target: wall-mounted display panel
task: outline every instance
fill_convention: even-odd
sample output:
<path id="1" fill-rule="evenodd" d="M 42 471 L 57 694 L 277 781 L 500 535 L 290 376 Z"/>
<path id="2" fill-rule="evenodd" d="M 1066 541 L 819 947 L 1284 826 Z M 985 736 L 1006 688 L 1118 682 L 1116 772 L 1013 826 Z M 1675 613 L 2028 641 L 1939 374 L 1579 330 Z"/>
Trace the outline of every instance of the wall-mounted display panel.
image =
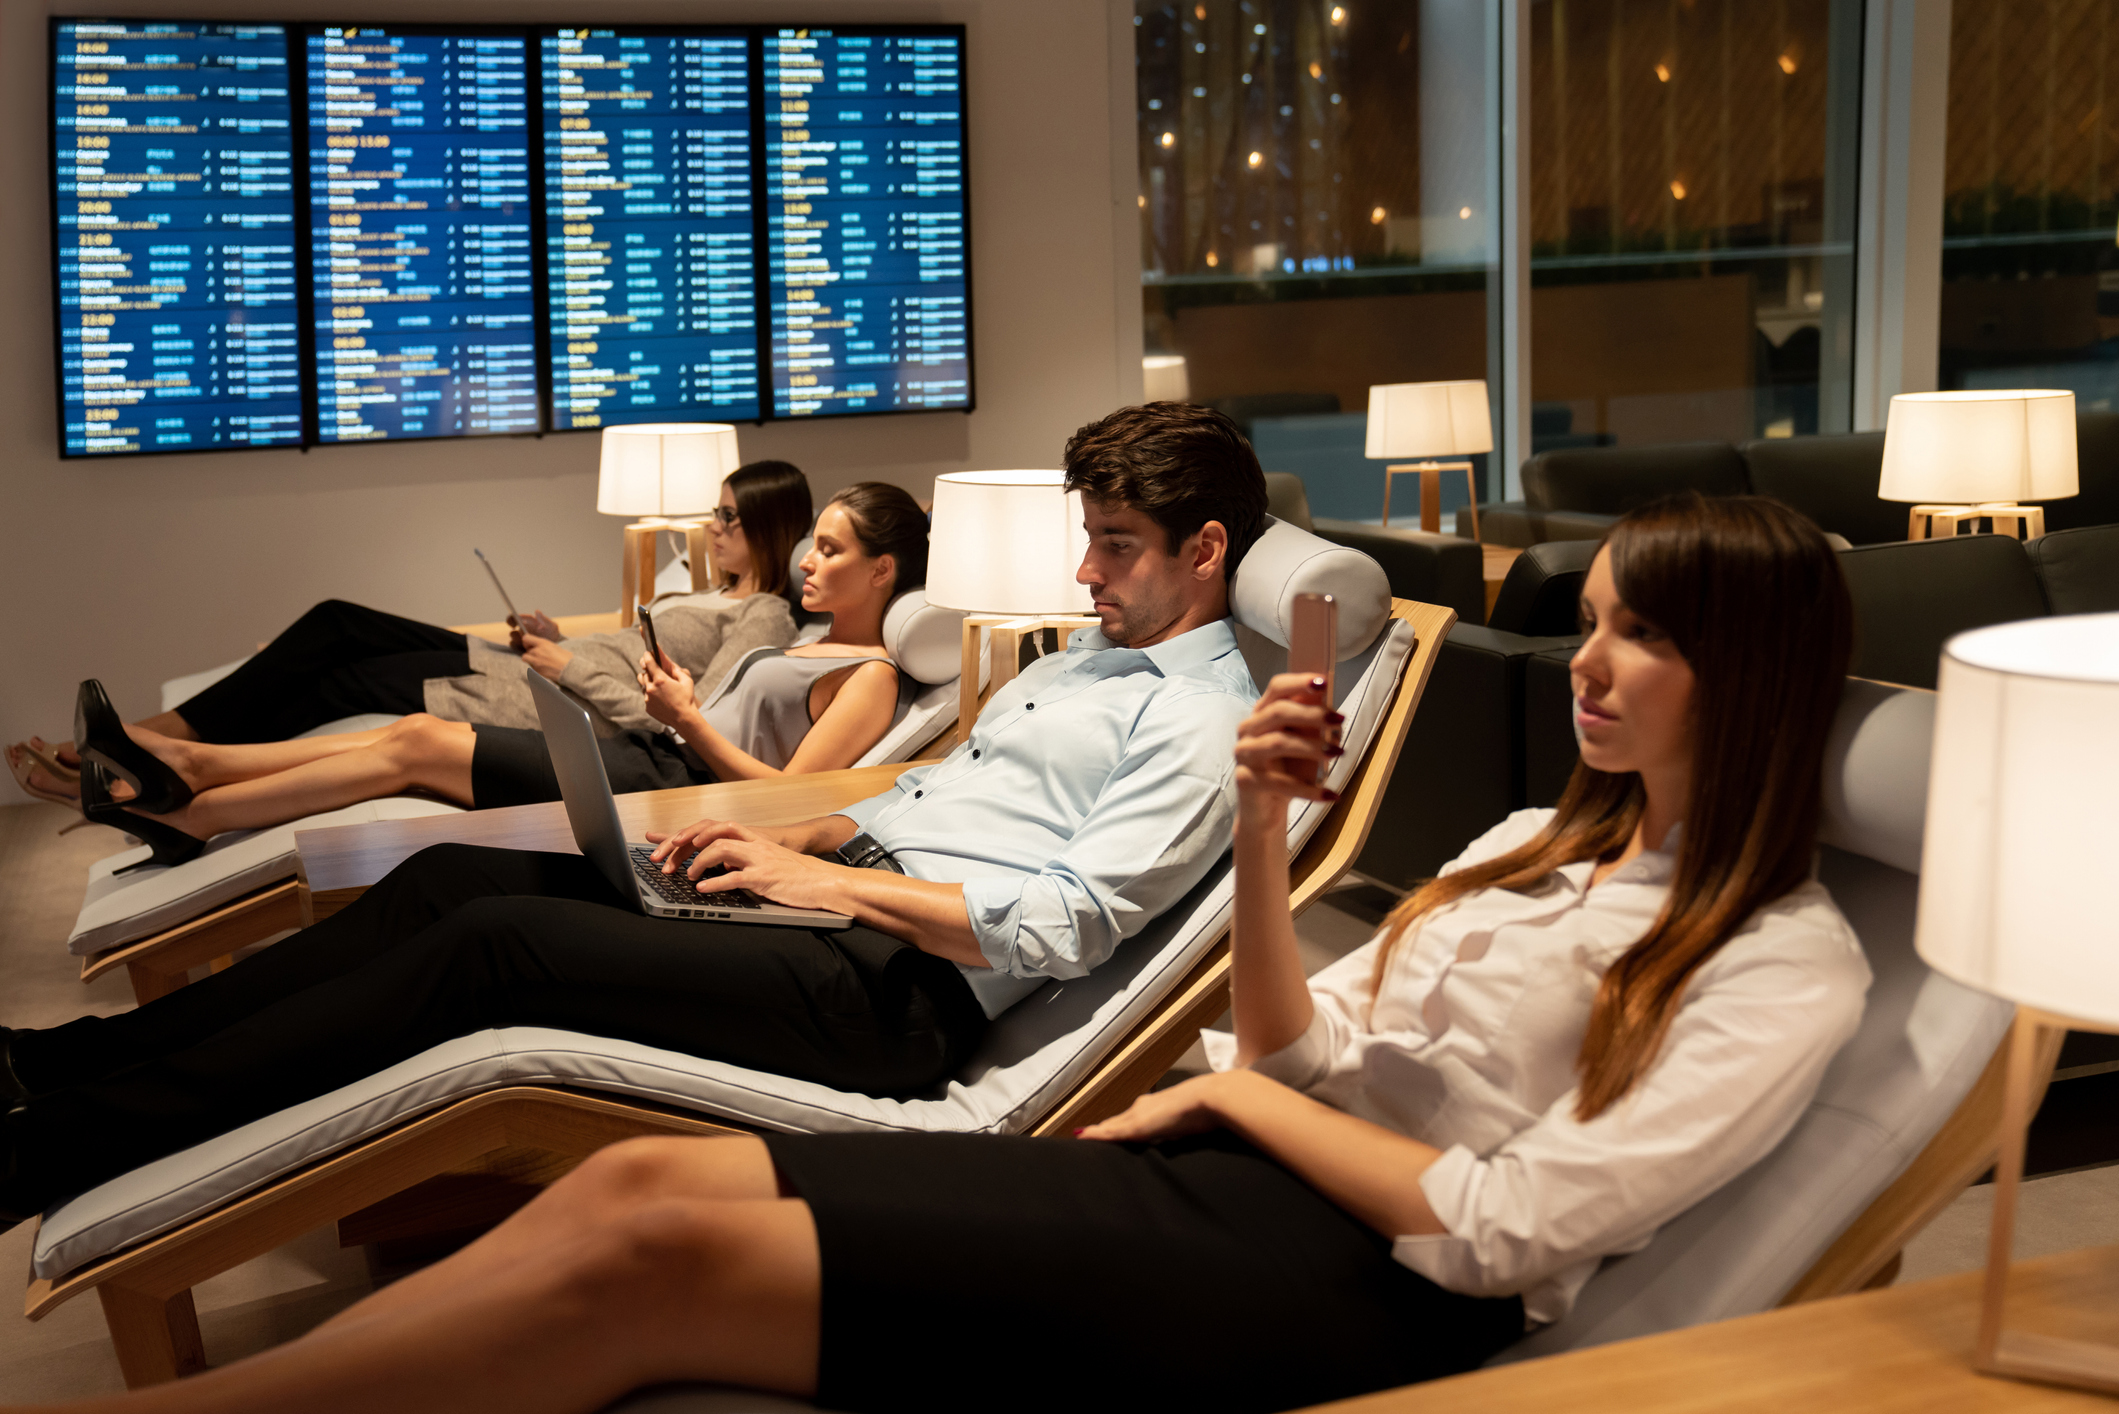
<path id="1" fill-rule="evenodd" d="M 297 326 L 296 223 L 286 31 L 279 25 L 61 21 L 52 30 L 53 195 L 61 444 L 66 455 L 210 449 L 300 442 L 303 433 Z"/>
<path id="2" fill-rule="evenodd" d="M 542 433 L 644 421 L 745 420 L 973 408 L 963 27 L 614 27 L 225 23 L 52 19 L 54 260 L 63 454 L 70 456 Z"/>
<path id="3" fill-rule="evenodd" d="M 345 26 L 312 28 L 305 34 L 312 281 L 319 442 L 449 437 L 540 431 L 532 249 L 530 102 L 526 38 L 520 33 Z"/>
<path id="4" fill-rule="evenodd" d="M 682 32 L 598 28 L 548 30 L 540 35 L 548 335 L 554 429 L 680 417 L 719 422 L 759 417 L 750 40 L 746 31 Z"/>
<path id="5" fill-rule="evenodd" d="M 972 403 L 963 33 L 960 29 L 836 28 L 772 30 L 763 40 L 773 413 L 778 416 L 968 408 Z"/>

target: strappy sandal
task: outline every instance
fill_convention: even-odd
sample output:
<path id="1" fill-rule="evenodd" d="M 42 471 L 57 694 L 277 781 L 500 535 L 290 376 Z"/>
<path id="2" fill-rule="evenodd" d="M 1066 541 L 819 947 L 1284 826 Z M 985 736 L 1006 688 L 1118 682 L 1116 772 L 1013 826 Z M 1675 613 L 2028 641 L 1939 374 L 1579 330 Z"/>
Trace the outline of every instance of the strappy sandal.
<path id="1" fill-rule="evenodd" d="M 90 823 L 78 799 L 46 790 L 33 784 L 30 776 L 41 765 L 50 770 L 50 762 L 27 743 L 17 743 L 8 753 L 10 772 L 24 793 L 38 800 L 60 805 L 78 813 L 78 818 L 60 829 L 59 833 L 63 835 Z"/>
<path id="2" fill-rule="evenodd" d="M 131 739 L 99 680 L 83 680 L 77 695 L 75 723 L 76 747 L 84 763 L 83 779 L 85 800 L 88 763 L 100 763 L 109 773 L 127 781 L 134 788 L 135 798 L 126 803 L 137 809 L 161 815 L 181 808 L 192 799 L 194 791 L 173 768 Z"/>

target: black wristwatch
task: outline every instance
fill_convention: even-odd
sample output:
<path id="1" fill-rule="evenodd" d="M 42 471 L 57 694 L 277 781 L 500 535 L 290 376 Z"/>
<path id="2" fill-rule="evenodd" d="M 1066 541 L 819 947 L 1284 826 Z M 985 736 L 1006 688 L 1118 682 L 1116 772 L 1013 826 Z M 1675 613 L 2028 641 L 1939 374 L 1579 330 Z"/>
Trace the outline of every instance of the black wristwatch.
<path id="1" fill-rule="evenodd" d="M 888 849 L 867 832 L 858 832 L 836 851 L 839 861 L 851 867 L 887 870 L 901 875 L 905 872 Z"/>

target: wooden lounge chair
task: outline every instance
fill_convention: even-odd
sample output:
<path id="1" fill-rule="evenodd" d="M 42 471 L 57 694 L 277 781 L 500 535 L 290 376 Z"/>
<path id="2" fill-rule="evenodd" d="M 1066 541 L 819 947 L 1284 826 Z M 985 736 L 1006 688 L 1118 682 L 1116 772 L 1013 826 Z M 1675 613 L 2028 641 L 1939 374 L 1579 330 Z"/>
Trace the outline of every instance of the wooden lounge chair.
<path id="1" fill-rule="evenodd" d="M 491 1087 L 411 1117 L 202 1210 L 147 1238 L 30 1283 L 25 1310 L 32 1320 L 90 1289 L 98 1292 L 127 1383 L 135 1388 L 203 1368 L 205 1360 L 190 1292 L 197 1283 L 327 1223 L 338 1222 L 346 1239 L 362 1240 L 449 1225 L 448 1209 L 489 1221 L 496 1213 L 494 1178 L 514 1186 L 498 1205 L 504 1209 L 602 1145 L 636 1135 L 742 1133 L 752 1126 L 633 1096 L 619 1097 L 567 1085 L 540 1083 Z M 1227 1002 L 1227 879 L 1209 878 L 1180 907 L 1198 942 L 1187 942 L 1184 966 L 1169 964 L 1169 953 L 1135 952 L 1137 993 L 1119 993 L 1134 1013 L 1124 1025 L 1085 1039 L 1067 1069 L 1009 1129 L 1048 1134 L 1116 1112 L 1148 1088 Z M 1307 907 L 1344 874 L 1361 849 L 1453 611 L 1397 600 L 1371 656 L 1395 644 L 1396 664 L 1363 684 L 1365 707 L 1349 714 L 1349 741 L 1358 728 L 1368 739 L 1334 770 L 1342 796 L 1335 805 L 1305 807 L 1290 824 L 1305 840 L 1294 862 L 1290 891 L 1296 908 Z M 1126 971 L 1115 958 L 1096 975 Z M 1039 1013 L 1065 1014 L 1063 1005 L 1038 1007 Z"/>

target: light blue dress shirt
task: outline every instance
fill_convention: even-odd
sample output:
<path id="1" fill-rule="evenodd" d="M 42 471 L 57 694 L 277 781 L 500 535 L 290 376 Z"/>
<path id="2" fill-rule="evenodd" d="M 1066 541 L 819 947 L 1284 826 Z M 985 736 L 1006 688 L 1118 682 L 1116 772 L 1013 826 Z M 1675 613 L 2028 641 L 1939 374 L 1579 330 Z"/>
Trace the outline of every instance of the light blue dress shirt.
<path id="1" fill-rule="evenodd" d="M 1229 621 L 1223 619 L 1144 650 L 1115 647 L 1095 628 L 1074 632 L 1065 651 L 1039 660 L 994 694 L 968 739 L 939 763 L 905 772 L 891 789 L 840 812 L 890 850 L 910 877 L 963 884 L 970 925 L 989 968 L 962 968 L 987 1017 L 996 1017 L 1051 978 L 1081 978 L 1193 886 L 1230 845 L 1235 807 L 1233 743 L 1257 693 Z"/>

